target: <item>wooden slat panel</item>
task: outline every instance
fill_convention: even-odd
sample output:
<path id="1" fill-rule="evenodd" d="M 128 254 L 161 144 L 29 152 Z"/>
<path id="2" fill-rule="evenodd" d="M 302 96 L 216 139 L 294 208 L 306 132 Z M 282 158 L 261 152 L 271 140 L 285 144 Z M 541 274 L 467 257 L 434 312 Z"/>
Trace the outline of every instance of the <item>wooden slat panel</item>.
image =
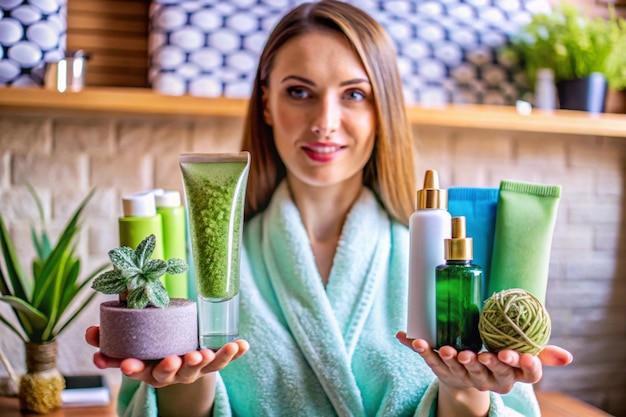
<path id="1" fill-rule="evenodd" d="M 145 87 L 146 81 L 146 75 L 136 75 L 125 73 L 96 73 L 89 71 L 86 75 L 87 84 L 91 87 L 108 87 L 112 85 L 126 87 L 132 87 L 141 88 Z"/>
<path id="2" fill-rule="evenodd" d="M 68 28 L 68 34 L 67 45 L 68 49 L 78 49 L 77 46 L 87 51 L 98 49 L 116 51 L 114 50 L 125 51 L 131 51 L 147 55 L 148 38 L 127 37 L 118 35 L 112 35 L 102 32 L 94 32 L 90 33 L 71 31 Z"/>
<path id="3" fill-rule="evenodd" d="M 123 16 L 117 16 L 113 18 L 105 16 L 77 12 L 68 15 L 67 20 L 68 26 L 73 31 L 93 31 L 119 33 L 126 33 L 147 36 L 148 30 L 148 26 L 144 20 L 139 20 L 135 17 Z"/>
<path id="4" fill-rule="evenodd" d="M 115 69 L 119 71 L 124 70 L 124 71 L 137 69 L 146 72 L 148 63 L 148 58 L 145 56 L 133 53 L 127 53 L 123 54 L 118 52 L 113 52 L 105 50 L 94 50 L 91 51 L 91 57 L 88 64 L 90 68 L 93 67 L 99 67 Z"/>
<path id="5" fill-rule="evenodd" d="M 131 87 L 147 87 L 148 59 L 148 16 L 150 0 L 68 0 L 67 50 L 82 49 L 91 55 L 86 74 L 86 86 Z"/>
<path id="6" fill-rule="evenodd" d="M 68 0 L 68 14 L 78 11 L 81 12 L 91 12 L 97 14 L 109 14 L 130 16 L 134 16 L 138 18 L 147 18 L 150 1 L 148 0 L 129 0 L 125 1 L 105 0 Z"/>

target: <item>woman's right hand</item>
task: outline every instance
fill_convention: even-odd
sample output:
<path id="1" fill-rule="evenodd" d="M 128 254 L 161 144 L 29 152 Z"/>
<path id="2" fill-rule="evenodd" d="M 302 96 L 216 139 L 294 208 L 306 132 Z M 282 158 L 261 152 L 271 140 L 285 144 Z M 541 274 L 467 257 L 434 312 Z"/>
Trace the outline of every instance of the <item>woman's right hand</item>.
<path id="1" fill-rule="evenodd" d="M 189 352 L 182 356 L 173 355 L 166 357 L 159 361 L 144 361 L 132 358 L 122 359 L 116 359 L 105 356 L 99 351 L 94 354 L 94 363 L 99 369 L 114 368 L 120 368 L 123 374 L 130 378 L 145 382 L 157 388 L 161 388 L 173 384 L 190 384 L 210 373 L 218 371 L 247 352 L 250 345 L 244 340 L 238 340 L 226 344 L 216 352 L 206 349 Z M 91 326 L 86 331 L 85 338 L 87 343 L 95 347 L 99 347 L 99 326 Z"/>

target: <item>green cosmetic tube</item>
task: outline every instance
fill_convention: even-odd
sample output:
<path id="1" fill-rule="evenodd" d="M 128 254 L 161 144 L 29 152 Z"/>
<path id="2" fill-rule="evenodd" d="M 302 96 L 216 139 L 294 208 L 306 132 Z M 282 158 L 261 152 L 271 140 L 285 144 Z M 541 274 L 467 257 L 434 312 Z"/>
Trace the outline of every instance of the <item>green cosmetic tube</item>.
<path id="1" fill-rule="evenodd" d="M 165 189 L 163 192 L 155 193 L 156 208 L 157 212 L 161 217 L 163 232 L 163 245 L 164 259 L 177 258 L 186 260 L 186 224 L 184 208 L 181 204 L 180 192 Z M 164 278 L 166 289 L 170 298 L 188 298 L 187 272 L 175 275 L 166 274 Z"/>
<path id="2" fill-rule="evenodd" d="M 156 211 L 154 192 L 149 191 L 123 196 L 122 201 L 123 216 L 118 219 L 119 233 L 119 241 L 120 245 L 130 247 L 134 249 L 150 234 L 154 234 L 156 238 L 156 245 L 153 253 L 152 258 L 157 259 L 163 259 L 163 238 L 161 217 Z"/>
<path id="3" fill-rule="evenodd" d="M 239 267 L 242 239 L 244 201 L 250 162 L 250 156 L 248 152 L 232 154 L 182 154 L 179 159 L 185 192 L 185 205 L 188 213 L 191 247 L 198 302 L 199 324 L 199 342 L 201 347 L 216 350 L 239 337 L 239 296 L 240 284 Z"/>
<path id="4" fill-rule="evenodd" d="M 502 180 L 500 186 L 494 236 L 494 245 L 491 265 L 488 295 L 505 289 L 518 288 L 527 290 L 545 304 L 552 239 L 562 187 L 555 185 L 547 185 L 508 180 Z"/>

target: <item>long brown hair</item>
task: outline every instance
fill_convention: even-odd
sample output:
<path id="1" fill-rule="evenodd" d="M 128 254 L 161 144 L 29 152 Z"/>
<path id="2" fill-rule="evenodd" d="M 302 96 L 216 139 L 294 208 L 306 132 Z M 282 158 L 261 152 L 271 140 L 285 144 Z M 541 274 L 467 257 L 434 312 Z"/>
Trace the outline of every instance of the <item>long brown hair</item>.
<path id="1" fill-rule="evenodd" d="M 414 210 L 415 182 L 411 136 L 403 100 L 401 80 L 397 66 L 397 59 L 391 39 L 382 27 L 365 12 L 345 2 L 332 0 L 323 0 L 318 2 L 302 4 L 285 15 L 270 34 L 261 55 L 246 118 L 242 149 L 251 152 L 251 163 L 245 207 L 246 218 L 250 218 L 267 207 L 273 193 L 286 174 L 285 167 L 277 152 L 271 127 L 266 124 L 263 116 L 262 87 L 267 83 L 277 51 L 292 38 L 316 30 L 333 30 L 343 34 L 350 42 L 359 56 L 372 85 L 377 117 L 377 133 L 373 152 L 364 169 L 364 184 L 374 191 L 387 211 L 395 218 L 405 224 Z"/>

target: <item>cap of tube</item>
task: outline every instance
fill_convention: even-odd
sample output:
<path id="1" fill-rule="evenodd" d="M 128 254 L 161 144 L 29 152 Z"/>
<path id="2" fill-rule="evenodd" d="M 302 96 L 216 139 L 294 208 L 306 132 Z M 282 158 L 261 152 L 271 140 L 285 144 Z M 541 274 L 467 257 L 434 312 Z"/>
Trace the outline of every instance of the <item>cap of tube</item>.
<path id="1" fill-rule="evenodd" d="M 439 189 L 439 180 L 437 170 L 426 170 L 423 189 L 417 191 L 417 210 L 430 209 L 447 209 L 448 205 L 447 189 Z"/>
<path id="2" fill-rule="evenodd" d="M 156 214 L 155 196 L 153 192 L 149 191 L 150 192 L 144 192 L 128 195 L 123 197 L 122 200 L 123 215 L 126 217 L 148 217 L 155 216 Z"/>
<path id="3" fill-rule="evenodd" d="M 173 190 L 166 190 L 159 194 L 155 194 L 155 201 L 157 207 L 178 207 L 181 205 L 181 201 L 180 192 Z"/>

